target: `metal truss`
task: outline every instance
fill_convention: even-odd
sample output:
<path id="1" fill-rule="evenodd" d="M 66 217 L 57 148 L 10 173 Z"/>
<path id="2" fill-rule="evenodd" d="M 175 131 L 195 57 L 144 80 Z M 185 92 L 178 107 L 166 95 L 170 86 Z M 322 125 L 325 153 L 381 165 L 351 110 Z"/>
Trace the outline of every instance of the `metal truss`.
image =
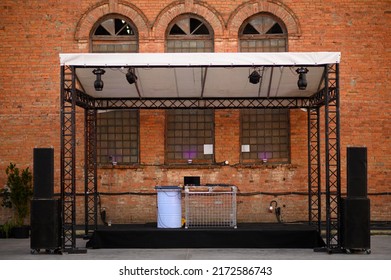
<path id="1" fill-rule="evenodd" d="M 97 227 L 97 160 L 96 155 L 97 149 L 96 144 L 97 134 L 96 129 L 97 111 L 92 108 L 85 110 L 85 235 L 87 236 L 91 234 Z"/>
<path id="2" fill-rule="evenodd" d="M 75 241 L 76 237 L 75 232 L 75 177 L 76 168 L 75 170 L 76 137 L 75 120 L 76 99 L 75 80 L 75 68 L 68 66 L 61 66 L 61 76 L 62 80 L 61 87 L 61 175 L 60 173 L 61 181 L 62 218 L 62 249 L 65 251 L 71 251 L 75 246 Z"/>
<path id="3" fill-rule="evenodd" d="M 340 207 L 341 189 L 340 158 L 340 125 L 339 102 L 339 68 L 338 64 L 325 66 L 327 67 L 325 105 L 325 146 L 326 184 L 326 244 L 329 252 L 341 250 L 340 236 Z"/>
<path id="4" fill-rule="evenodd" d="M 238 108 L 298 108 L 307 107 L 309 104 L 307 99 L 301 98 L 224 98 L 219 99 L 217 98 L 210 99 L 206 98 L 201 99 L 197 98 L 189 99 L 176 99 L 174 98 L 170 99 L 166 98 L 150 99 L 135 99 L 118 98 L 114 99 L 95 99 L 95 109 L 124 109 L 128 108 L 151 109 L 172 109 L 195 108 L 210 108 L 215 109 Z"/>
<path id="5" fill-rule="evenodd" d="M 90 232 L 97 227 L 97 172 L 96 145 L 96 122 L 98 109 L 126 109 L 130 108 L 149 109 L 204 108 L 220 109 L 233 108 L 308 108 L 308 157 L 309 223 L 316 223 L 320 229 L 321 221 L 320 126 L 320 108 L 324 106 L 325 124 L 325 174 L 326 196 L 326 236 L 327 250 L 331 251 L 340 250 L 340 235 L 339 205 L 341 193 L 340 186 L 341 177 L 340 172 L 340 146 L 339 89 L 339 64 L 325 65 L 325 88 L 321 90 L 309 98 L 216 98 L 212 99 L 204 98 L 177 99 L 173 98 L 141 99 L 118 98 L 108 99 L 96 99 L 86 94 L 76 78 L 75 68 L 71 66 L 61 66 L 61 189 L 62 211 L 62 250 L 76 252 L 75 242 L 76 232 L 76 157 L 76 105 L 85 109 L 85 232 L 87 236 Z"/>
<path id="6" fill-rule="evenodd" d="M 315 108 L 311 108 L 307 111 L 308 115 L 308 175 L 309 213 L 309 224 L 316 224 L 320 233 L 321 229 L 321 182 L 320 143 L 320 113 L 319 106 Z"/>

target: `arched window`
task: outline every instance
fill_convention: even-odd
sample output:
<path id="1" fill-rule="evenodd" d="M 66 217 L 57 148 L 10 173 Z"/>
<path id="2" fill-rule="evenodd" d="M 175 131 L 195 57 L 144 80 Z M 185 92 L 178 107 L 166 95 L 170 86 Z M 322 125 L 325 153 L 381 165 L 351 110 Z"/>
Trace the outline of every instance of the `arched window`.
<path id="1" fill-rule="evenodd" d="M 213 150 L 214 138 L 214 110 L 202 110 L 198 109 L 192 110 L 184 110 L 176 109 L 166 111 L 166 157 L 165 159 L 167 163 L 213 163 L 214 159 L 213 152 L 204 150 L 208 147 Z M 166 52 L 213 52 L 214 48 L 212 28 L 202 19 L 194 15 L 186 14 L 176 18 L 167 28 L 166 39 Z"/>
<path id="2" fill-rule="evenodd" d="M 254 16 L 247 19 L 242 25 L 239 31 L 240 51 L 243 52 L 282 52 L 287 51 L 287 34 L 285 26 L 280 20 L 273 16 L 268 14 L 259 14 Z"/>
<path id="3" fill-rule="evenodd" d="M 120 110 L 98 111 L 97 120 L 97 160 L 100 165 L 112 164 L 127 165 L 139 164 L 139 112 L 136 108 L 135 110 Z M 130 21 L 123 17 L 117 15 L 113 16 L 105 17 L 96 24 L 91 32 L 91 52 L 96 53 L 131 53 L 138 52 L 138 40 L 137 31 Z"/>
<path id="4" fill-rule="evenodd" d="M 97 23 L 92 31 L 91 36 L 91 51 L 95 53 L 131 53 L 138 52 L 138 39 L 137 30 L 129 20 L 123 17 L 116 16 L 114 17 L 106 17 Z"/>
<path id="5" fill-rule="evenodd" d="M 211 27 L 202 19 L 193 15 L 186 14 L 181 16 L 177 18 L 168 26 L 166 38 L 166 52 L 213 52 L 213 31 Z"/>
<path id="6" fill-rule="evenodd" d="M 290 159 L 290 136 L 289 113 L 288 109 L 241 109 L 241 162 L 246 163 L 262 162 L 263 163 L 289 163 Z M 258 14 L 246 20 L 242 25 L 239 31 L 240 52 L 282 52 L 287 51 L 287 33 L 284 25 L 280 20 L 269 14 Z"/>

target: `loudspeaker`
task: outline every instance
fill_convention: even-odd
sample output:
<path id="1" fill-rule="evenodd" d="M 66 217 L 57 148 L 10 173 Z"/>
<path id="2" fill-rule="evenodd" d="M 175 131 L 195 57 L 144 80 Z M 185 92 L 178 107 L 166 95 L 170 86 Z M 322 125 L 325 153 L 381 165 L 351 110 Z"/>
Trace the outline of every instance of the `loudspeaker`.
<path id="1" fill-rule="evenodd" d="M 363 198 L 367 197 L 367 147 L 348 147 L 347 150 L 347 197 L 363 197 Z"/>
<path id="2" fill-rule="evenodd" d="M 366 198 L 351 198 L 343 198 L 341 202 L 341 244 L 343 248 L 348 249 L 360 249 L 365 250 L 370 249 L 370 200 Z"/>
<path id="3" fill-rule="evenodd" d="M 31 226 L 31 234 L 30 241 L 31 249 L 37 250 L 42 249 L 53 250 L 57 249 L 61 247 L 61 241 L 60 234 L 61 230 L 60 209 L 60 204 L 59 200 L 55 199 L 32 199 L 31 202 L 31 218 L 30 222 Z"/>
<path id="4" fill-rule="evenodd" d="M 54 148 L 34 148 L 33 157 L 34 166 L 33 173 L 33 198 L 44 198 L 49 199 L 53 197 L 54 187 Z"/>

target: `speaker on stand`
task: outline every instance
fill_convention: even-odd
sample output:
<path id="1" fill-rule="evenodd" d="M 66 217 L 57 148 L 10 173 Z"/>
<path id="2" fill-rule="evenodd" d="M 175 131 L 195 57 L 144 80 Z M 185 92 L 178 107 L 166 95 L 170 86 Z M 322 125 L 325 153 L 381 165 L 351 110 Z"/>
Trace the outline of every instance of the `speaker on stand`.
<path id="1" fill-rule="evenodd" d="M 60 206 L 60 201 L 56 199 L 33 199 L 31 202 L 31 237 L 30 241 L 31 253 L 39 253 L 42 248 L 48 253 L 60 253 L 61 244 L 60 231 L 61 233 Z"/>
<path id="2" fill-rule="evenodd" d="M 54 152 L 53 148 L 35 148 L 33 154 L 33 160 L 34 164 L 33 169 L 33 198 L 31 202 L 30 220 L 31 228 L 30 246 L 32 254 L 37 253 L 42 249 L 49 253 L 61 253 L 61 214 L 61 205 L 60 200 L 53 198 L 54 188 Z"/>
<path id="3" fill-rule="evenodd" d="M 49 199 L 53 198 L 54 192 L 54 148 L 34 148 L 33 155 L 33 199 Z"/>
<path id="4" fill-rule="evenodd" d="M 356 251 L 364 251 L 369 254 L 370 252 L 370 201 L 367 197 L 367 147 L 347 147 L 347 197 L 341 199 L 341 214 L 340 218 L 341 226 L 341 247 L 348 253 Z"/>

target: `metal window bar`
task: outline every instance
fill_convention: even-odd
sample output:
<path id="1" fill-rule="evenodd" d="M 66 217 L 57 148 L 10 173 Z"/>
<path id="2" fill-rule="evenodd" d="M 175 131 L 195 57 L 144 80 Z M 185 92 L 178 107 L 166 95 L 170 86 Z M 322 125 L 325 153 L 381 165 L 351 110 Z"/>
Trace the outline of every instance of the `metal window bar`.
<path id="1" fill-rule="evenodd" d="M 236 200 L 237 186 L 185 186 L 185 228 L 195 228 L 224 227 L 237 228 L 237 211 Z"/>

